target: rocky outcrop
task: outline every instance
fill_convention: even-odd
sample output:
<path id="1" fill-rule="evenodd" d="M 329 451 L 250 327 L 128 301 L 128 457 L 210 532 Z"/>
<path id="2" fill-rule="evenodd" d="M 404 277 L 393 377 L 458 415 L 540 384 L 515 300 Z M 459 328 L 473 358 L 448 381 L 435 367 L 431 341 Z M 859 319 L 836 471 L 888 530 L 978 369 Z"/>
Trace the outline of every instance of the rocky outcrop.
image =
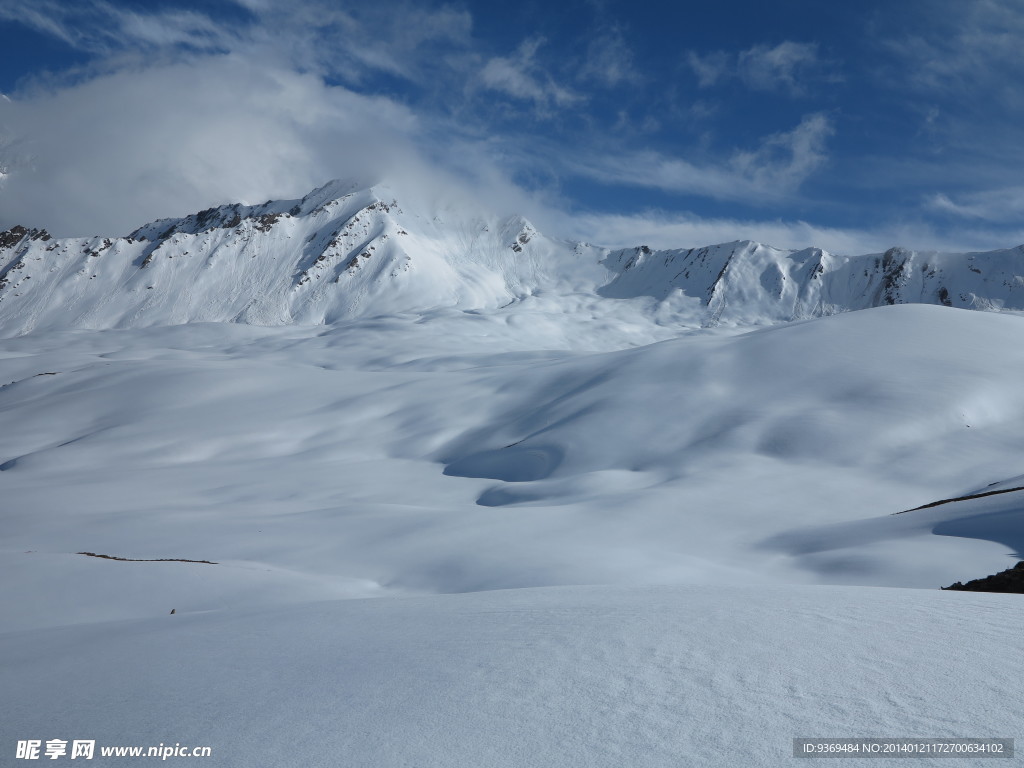
<path id="1" fill-rule="evenodd" d="M 1015 566 L 1002 572 L 979 579 L 969 581 L 965 583 L 957 582 L 941 589 L 946 590 L 1003 593 L 1015 593 L 1024 594 L 1024 560 Z"/>

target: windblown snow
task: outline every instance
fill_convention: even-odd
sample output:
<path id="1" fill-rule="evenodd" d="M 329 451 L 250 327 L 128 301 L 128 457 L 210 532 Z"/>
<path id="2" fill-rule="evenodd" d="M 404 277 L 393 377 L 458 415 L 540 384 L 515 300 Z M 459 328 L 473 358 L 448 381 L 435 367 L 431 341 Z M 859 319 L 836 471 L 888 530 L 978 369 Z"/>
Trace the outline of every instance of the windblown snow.
<path id="1" fill-rule="evenodd" d="M 0 688 L 8 694 L 2 749 L 10 759 L 20 739 L 94 739 L 101 745 L 209 744 L 215 765 L 776 765 L 791 759 L 794 736 L 1016 737 L 1011 683 L 1022 672 L 1024 620 L 1013 595 L 938 592 L 938 587 L 1000 571 L 1024 556 L 1024 490 L 916 507 L 1024 484 L 1024 251 L 835 255 L 817 249 L 789 252 L 746 241 L 695 249 L 618 251 L 546 237 L 525 220 L 406 210 L 397 191 L 332 183 L 299 200 L 227 206 L 143 226 L 125 238 L 60 239 L 19 227 L 0 234 L 0 520 Z"/>

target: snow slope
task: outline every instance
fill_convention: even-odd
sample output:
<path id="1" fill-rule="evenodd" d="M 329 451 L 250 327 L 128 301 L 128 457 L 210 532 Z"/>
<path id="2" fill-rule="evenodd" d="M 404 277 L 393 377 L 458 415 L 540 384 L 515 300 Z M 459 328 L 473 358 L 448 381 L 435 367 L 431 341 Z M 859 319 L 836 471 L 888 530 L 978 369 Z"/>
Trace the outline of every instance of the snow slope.
<path id="1" fill-rule="evenodd" d="M 1016 596 L 940 592 L 937 587 L 1004 570 L 1024 549 L 1024 346 L 1024 314 L 952 308 L 1014 309 L 1019 250 L 983 255 L 895 254 L 856 258 L 738 243 L 690 252 L 614 252 L 547 239 L 522 220 L 475 220 L 403 212 L 390 193 L 333 184 L 300 201 L 221 208 L 144 227 L 123 240 L 55 241 L 40 233 L 13 232 L 1 238 L 0 325 L 0 687 L 7 695 L 0 753 L 10 760 L 18 739 L 85 738 L 107 745 L 179 743 L 214 747 L 213 765 L 776 765 L 790 758 L 794 736 L 1018 736 L 1010 682 L 1020 673 L 1021 629 Z"/>
<path id="2" fill-rule="evenodd" d="M 1024 445 L 1024 317 L 929 306 L 894 306 L 741 334 L 701 333 L 614 351 L 522 350 L 536 328 L 540 340 L 553 341 L 541 320 L 508 326 L 500 314 L 381 319 L 331 327 L 260 328 L 211 324 L 117 331 L 34 334 L 0 342 L 0 415 L 0 480 L 4 492 L 8 574 L 40 584 L 40 598 L 27 603 L 16 589 L 0 597 L 0 609 L 22 626 L 147 615 L 151 604 L 188 611 L 265 599 L 268 589 L 281 597 L 428 593 L 571 584 L 684 582 L 857 584 L 932 588 L 1006 568 L 1013 541 L 970 530 L 955 536 L 933 535 L 977 515 L 967 501 L 889 518 L 889 514 L 1019 476 Z M 168 565 L 147 566 L 147 596 L 125 593 L 117 600 L 89 583 L 122 566 L 74 555 L 82 551 L 136 558 L 173 557 L 220 562 L 205 578 L 224 581 L 199 593 L 163 576 L 181 572 Z M 881 526 L 876 533 L 805 546 L 808 526 Z M 976 504 L 1009 504 L 1017 495 L 1007 493 Z M 619 343 L 640 335 L 626 327 Z"/>

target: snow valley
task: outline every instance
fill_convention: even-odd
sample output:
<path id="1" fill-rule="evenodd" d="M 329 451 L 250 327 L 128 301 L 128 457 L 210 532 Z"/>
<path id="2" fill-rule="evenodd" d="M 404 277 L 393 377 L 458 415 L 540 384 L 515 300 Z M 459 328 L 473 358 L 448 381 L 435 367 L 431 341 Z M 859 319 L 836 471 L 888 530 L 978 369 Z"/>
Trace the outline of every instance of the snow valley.
<path id="1" fill-rule="evenodd" d="M 2 494 L 0 681 L 13 696 L 4 741 L 86 736 L 106 744 L 184 742 L 212 745 L 215 765 L 320 764 L 375 765 L 776 765 L 791 758 L 795 736 L 1017 736 L 1007 682 L 1021 672 L 1022 615 L 1015 596 L 938 592 L 938 587 L 1010 568 L 1024 545 L 1024 435 L 1024 249 L 962 254 L 892 250 L 867 256 L 783 250 L 747 241 L 698 248 L 614 250 L 549 238 L 526 220 L 408 206 L 398 190 L 333 182 L 298 200 L 227 206 L 143 226 L 125 237 L 61 239 L 18 227 L 0 234 L 0 484 Z M 275 731 L 250 732 L 251 717 Z"/>

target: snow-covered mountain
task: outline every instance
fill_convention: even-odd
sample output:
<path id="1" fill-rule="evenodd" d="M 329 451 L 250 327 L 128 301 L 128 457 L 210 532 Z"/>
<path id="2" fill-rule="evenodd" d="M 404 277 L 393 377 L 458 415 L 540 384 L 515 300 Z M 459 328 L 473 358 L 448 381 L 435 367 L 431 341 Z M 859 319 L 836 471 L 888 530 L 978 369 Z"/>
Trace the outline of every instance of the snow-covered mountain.
<path id="1" fill-rule="evenodd" d="M 0 333 L 7 336 L 48 329 L 141 327 L 207 321 L 276 325 L 331 323 L 343 319 L 450 308 L 469 310 L 506 307 L 543 292 L 588 294 L 610 299 L 654 299 L 659 310 L 686 326 L 768 324 L 896 303 L 930 303 L 981 309 L 1024 309 L 1024 247 L 986 253 L 933 253 L 894 248 L 884 253 L 844 257 L 814 248 L 791 252 L 748 241 L 685 250 L 608 249 L 546 237 L 521 216 L 480 218 L 451 213 L 439 216 L 407 210 L 387 187 L 363 188 L 335 180 L 299 200 L 272 201 L 256 206 L 230 205 L 209 209 L 183 218 L 158 220 L 121 237 L 55 239 L 44 231 L 15 227 L 0 234 Z"/>
<path id="2" fill-rule="evenodd" d="M 405 211 L 386 188 L 359 189 L 334 181 L 301 199 L 213 208 L 179 219 L 158 220 L 122 237 L 54 239 L 44 231 L 15 228 L 0 235 L 0 326 L 7 335 L 39 329 L 137 327 L 207 321 L 252 323 L 257 325 L 320 324 L 361 316 L 389 314 L 452 306 L 468 309 L 503 305 L 542 286 L 555 287 L 568 274 L 586 275 L 568 262 L 587 262 L 595 272 L 602 252 L 548 240 L 521 217 L 498 220 L 460 219 L 453 222 Z"/>
<path id="3" fill-rule="evenodd" d="M 814 247 L 791 252 L 749 241 L 683 250 L 655 251 L 645 247 L 611 253 L 604 262 L 618 273 L 613 281 L 600 289 L 602 295 L 624 298 L 645 294 L 664 301 L 685 297 L 699 299 L 709 325 L 723 322 L 739 324 L 788 321 L 893 304 L 919 303 L 985 310 L 1024 309 L 1024 245 L 1010 249 L 979 253 L 920 252 L 898 247 L 876 254 L 841 256 Z"/>

